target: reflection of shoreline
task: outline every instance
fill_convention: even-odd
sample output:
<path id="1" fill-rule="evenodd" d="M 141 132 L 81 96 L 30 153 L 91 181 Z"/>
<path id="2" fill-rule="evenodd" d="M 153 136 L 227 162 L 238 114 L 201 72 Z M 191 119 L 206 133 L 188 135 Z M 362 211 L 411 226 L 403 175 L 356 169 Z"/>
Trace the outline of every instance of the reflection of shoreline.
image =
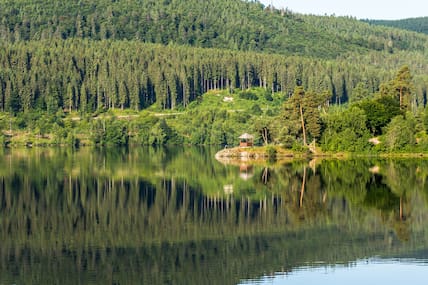
<path id="1" fill-rule="evenodd" d="M 228 159 L 247 160 L 267 160 L 271 158 L 282 159 L 302 158 L 306 156 L 304 153 L 297 153 L 278 147 L 269 147 L 275 150 L 274 156 L 270 156 L 267 148 L 263 147 L 236 147 L 232 148 L 226 148 L 221 150 L 216 153 L 215 158 L 218 160 Z"/>
<path id="2" fill-rule="evenodd" d="M 246 181 L 253 177 L 254 175 L 253 165 L 245 163 L 244 163 L 239 166 L 240 174 L 240 178 Z"/>
<path id="3" fill-rule="evenodd" d="M 244 156 L 240 157 L 234 156 L 215 156 L 216 160 L 220 163 L 224 165 L 238 166 L 241 167 L 242 165 L 263 166 L 279 166 L 290 163 L 297 162 L 303 162 L 308 161 L 308 164 L 311 169 L 314 169 L 316 164 L 320 163 L 320 162 L 326 158 L 320 157 L 313 158 L 310 160 L 308 160 L 308 157 L 298 156 L 292 157 L 294 156 L 286 156 L 278 157 L 275 159 L 271 160 L 267 157 L 253 156 Z M 329 158 L 334 160 L 335 158 Z"/>
<path id="4" fill-rule="evenodd" d="M 277 157 L 273 160 L 268 160 L 270 159 L 266 156 L 247 156 L 249 155 L 243 156 L 217 156 L 216 154 L 216 160 L 221 163 L 225 165 L 230 165 L 239 166 L 244 163 L 255 165 L 265 165 L 269 162 L 269 165 L 276 164 L 280 165 L 281 164 L 304 160 L 307 158 L 303 157 L 297 157 L 289 156 Z"/>
<path id="5" fill-rule="evenodd" d="M 219 151 L 215 154 L 215 158 L 220 161 L 223 161 L 228 159 L 241 160 L 247 159 L 253 161 L 265 161 L 273 158 L 279 160 L 305 159 L 312 158 L 343 159 L 375 159 L 373 158 L 382 159 L 388 158 L 403 159 L 428 159 L 428 153 L 423 153 L 419 152 L 413 153 L 376 152 L 372 153 L 344 152 L 328 152 L 318 151 L 315 153 L 303 152 L 299 152 L 287 149 L 280 146 L 270 146 L 266 147 L 262 146 L 256 147 L 240 147 L 226 148 Z M 275 149 L 275 155 L 270 157 L 269 153 L 269 149 Z"/>

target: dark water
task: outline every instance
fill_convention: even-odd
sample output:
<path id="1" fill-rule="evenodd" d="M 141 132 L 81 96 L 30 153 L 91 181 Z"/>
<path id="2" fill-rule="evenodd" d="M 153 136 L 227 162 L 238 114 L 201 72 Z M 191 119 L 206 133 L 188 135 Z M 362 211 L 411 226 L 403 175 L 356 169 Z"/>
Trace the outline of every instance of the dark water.
<path id="1" fill-rule="evenodd" d="M 397 159 L 393 160 L 371 159 L 300 161 L 254 165 L 245 164 L 225 165 L 214 160 L 214 150 L 204 148 L 158 149 L 146 148 L 94 150 L 35 149 L 0 150 L 0 284 L 263 284 L 344 284 L 378 283 L 402 284 L 402 280 L 422 285 L 428 262 L 428 160 Z"/>

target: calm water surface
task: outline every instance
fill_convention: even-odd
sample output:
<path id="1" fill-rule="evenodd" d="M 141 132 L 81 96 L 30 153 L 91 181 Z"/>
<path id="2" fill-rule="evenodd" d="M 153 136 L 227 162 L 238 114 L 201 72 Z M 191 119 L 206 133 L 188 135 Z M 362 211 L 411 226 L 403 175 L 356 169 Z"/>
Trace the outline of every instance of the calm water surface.
<path id="1" fill-rule="evenodd" d="M 247 163 L 223 164 L 214 159 L 215 150 L 204 148 L 180 148 L 162 149 L 144 148 L 99 150 L 88 148 L 76 150 L 34 148 L 0 150 L 0 284 L 345 284 L 425 284 L 428 260 L 428 160 L 394 159 L 366 159 L 271 162 L 264 165 L 251 165 Z"/>

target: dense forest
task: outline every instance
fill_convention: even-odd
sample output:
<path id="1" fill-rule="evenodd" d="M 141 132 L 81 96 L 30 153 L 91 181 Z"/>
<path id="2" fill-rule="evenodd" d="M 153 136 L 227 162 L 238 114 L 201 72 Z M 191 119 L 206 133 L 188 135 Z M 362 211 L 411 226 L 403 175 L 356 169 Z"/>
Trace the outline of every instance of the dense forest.
<path id="1" fill-rule="evenodd" d="M 51 39 L 84 38 L 95 40 L 109 39 L 114 40 L 138 40 L 144 42 L 167 44 L 173 43 L 188 46 L 221 48 L 234 50 L 259 51 L 289 55 L 304 55 L 314 57 L 332 58 L 351 52 L 363 53 L 369 50 L 383 51 L 414 50 L 424 50 L 426 43 L 425 37 L 418 34 L 378 27 L 374 27 L 355 19 L 347 18 L 304 16 L 282 10 L 270 9 L 256 1 L 224 0 L 209 0 L 205 1 L 193 0 L 182 1 L 178 0 L 134 0 L 130 1 L 116 0 L 73 0 L 69 1 L 51 0 L 44 1 L 24 0 L 0 0 L 0 39 L 10 42 Z"/>
<path id="2" fill-rule="evenodd" d="M 352 18 L 307 16 L 263 6 L 258 1 L 174 1 L 56 1 L 0 1 L 0 38 L 0 123 L 3 134 L 0 138 L 1 144 L 130 144 L 236 144 L 236 134 L 245 129 L 260 135 L 259 142 L 281 144 L 291 147 L 304 146 L 315 140 L 328 150 L 374 150 L 367 142 L 369 137 L 381 136 L 394 130 L 387 125 L 397 116 L 413 126 L 411 145 L 421 145 L 426 136 L 424 123 L 428 84 L 427 35 L 398 29 L 371 25 Z M 394 144 L 382 144 L 379 150 L 404 148 L 408 143 Z M 354 120 L 362 122 L 359 133 L 348 124 Z M 362 115 L 347 122 L 337 123 L 347 115 Z M 235 100 L 235 104 L 223 104 L 228 100 Z M 343 141 L 352 141 L 346 147 Z"/>
<path id="3" fill-rule="evenodd" d="M 399 20 L 365 20 L 363 21 L 373 25 L 379 25 L 393 27 L 401 29 L 406 30 L 414 31 L 420 33 L 428 34 L 428 17 L 421 17 L 417 18 L 411 18 Z"/>
<path id="4" fill-rule="evenodd" d="M 55 113 L 59 109 L 74 111 L 93 112 L 99 109 L 130 108 L 138 111 L 156 102 L 162 109 L 173 109 L 180 105 L 184 107 L 190 102 L 207 91 L 215 89 L 245 89 L 256 86 L 262 87 L 273 92 L 292 93 L 296 83 L 314 91 L 327 90 L 332 94 L 331 100 L 334 104 L 348 101 L 358 83 L 362 82 L 371 93 L 378 91 L 380 83 L 389 79 L 394 75 L 396 62 L 409 63 L 419 71 L 415 91 L 420 102 L 425 100 L 427 85 L 427 79 L 423 72 L 428 69 L 428 61 L 421 54 L 401 52 L 392 57 L 381 54 L 371 54 L 367 56 L 351 56 L 333 61 L 300 57 L 289 57 L 248 52 L 238 52 L 216 49 L 207 49 L 193 48 L 171 45 L 166 46 L 125 41 L 93 41 L 74 39 L 73 40 L 37 41 L 3 44 L 0 56 L 0 110 L 18 112 L 37 109 Z"/>

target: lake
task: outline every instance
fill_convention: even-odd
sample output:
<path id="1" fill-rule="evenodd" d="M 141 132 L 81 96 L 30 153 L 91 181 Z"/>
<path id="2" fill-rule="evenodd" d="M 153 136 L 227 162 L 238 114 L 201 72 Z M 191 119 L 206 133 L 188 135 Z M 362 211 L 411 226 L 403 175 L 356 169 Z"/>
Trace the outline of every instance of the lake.
<path id="1" fill-rule="evenodd" d="M 70 149 L 41 148 L 0 150 L 0 284 L 331 284 L 402 284 L 406 282 L 422 285 L 428 266 L 428 159 L 370 159 L 273 161 L 254 165 L 247 162 L 224 164 L 214 160 L 215 148 L 186 148 Z"/>

